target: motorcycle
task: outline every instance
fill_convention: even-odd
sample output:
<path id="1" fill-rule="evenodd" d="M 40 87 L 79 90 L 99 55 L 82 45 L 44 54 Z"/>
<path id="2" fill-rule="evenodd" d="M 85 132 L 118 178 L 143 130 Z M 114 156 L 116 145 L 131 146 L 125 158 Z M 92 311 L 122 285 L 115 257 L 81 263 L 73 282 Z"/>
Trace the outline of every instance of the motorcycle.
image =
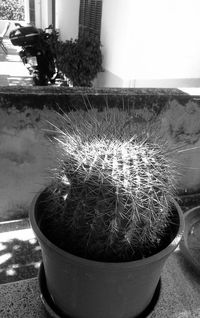
<path id="1" fill-rule="evenodd" d="M 32 76 L 34 85 L 48 85 L 49 83 L 54 84 L 57 76 L 56 58 L 55 53 L 52 49 L 51 43 L 51 39 L 53 27 L 51 25 L 43 30 L 37 28 L 33 26 L 22 26 L 18 23 L 16 23 L 17 28 L 10 32 L 9 36 L 11 43 L 15 46 L 21 46 L 22 48 L 19 53 L 20 58 L 29 71 L 29 74 Z"/>

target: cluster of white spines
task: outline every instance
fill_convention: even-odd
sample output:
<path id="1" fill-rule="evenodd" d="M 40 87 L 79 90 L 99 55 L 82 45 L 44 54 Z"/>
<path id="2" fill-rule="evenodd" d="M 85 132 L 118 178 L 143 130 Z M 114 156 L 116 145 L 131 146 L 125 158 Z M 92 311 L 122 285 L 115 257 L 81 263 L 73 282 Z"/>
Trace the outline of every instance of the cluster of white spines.
<path id="1" fill-rule="evenodd" d="M 172 160 L 163 146 L 153 142 L 150 138 L 141 140 L 133 129 L 126 130 L 128 117 L 127 112 L 110 109 L 99 113 L 93 110 L 87 114 L 78 112 L 65 117 L 66 129 L 62 131 L 58 139 L 60 146 L 61 160 L 61 168 L 58 172 L 59 181 L 69 180 L 71 190 L 68 197 L 68 202 L 73 202 L 73 207 L 77 204 L 84 212 L 68 213 L 66 208 L 66 217 L 75 218 L 65 223 L 73 224 L 74 228 L 82 230 L 82 226 L 89 233 L 83 237 L 94 237 L 97 241 L 99 236 L 104 236 L 107 245 L 117 253 L 122 254 L 125 245 L 134 251 L 143 246 L 149 246 L 156 243 L 166 226 L 169 216 L 170 207 L 173 202 L 174 190 L 174 169 Z M 87 246 L 90 250 L 88 238 Z M 95 244 L 93 239 L 91 244 Z M 86 225 L 83 225 L 85 219 Z M 102 225 L 102 231 L 99 230 Z"/>

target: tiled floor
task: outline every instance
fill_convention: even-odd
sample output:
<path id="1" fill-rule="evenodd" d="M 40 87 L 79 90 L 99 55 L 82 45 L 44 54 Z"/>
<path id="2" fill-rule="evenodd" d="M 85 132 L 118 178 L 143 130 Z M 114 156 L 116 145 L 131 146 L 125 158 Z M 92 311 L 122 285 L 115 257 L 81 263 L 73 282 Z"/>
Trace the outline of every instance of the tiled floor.
<path id="1" fill-rule="evenodd" d="M 0 225 L 0 284 L 31 278 L 37 276 L 40 263 L 41 259 L 41 251 L 37 241 L 33 232 L 29 224 L 28 219 L 21 219 L 21 220 L 6 222 L 1 222 Z"/>
<path id="2" fill-rule="evenodd" d="M 32 84 L 32 80 L 26 68 L 23 64 L 18 54 L 18 51 L 19 47 L 16 47 L 12 45 L 8 37 L 4 41 L 4 43 L 8 51 L 8 55 L 7 53 L 6 55 L 0 47 L 0 86 L 14 86 L 18 85 L 27 86 L 31 86 Z"/>

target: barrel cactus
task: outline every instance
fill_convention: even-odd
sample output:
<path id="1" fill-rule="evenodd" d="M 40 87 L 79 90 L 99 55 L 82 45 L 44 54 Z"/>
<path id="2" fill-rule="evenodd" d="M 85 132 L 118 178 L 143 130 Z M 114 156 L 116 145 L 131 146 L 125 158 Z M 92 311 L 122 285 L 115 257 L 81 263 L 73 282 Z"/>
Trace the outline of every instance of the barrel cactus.
<path id="1" fill-rule="evenodd" d="M 54 172 L 53 181 L 48 190 L 49 194 L 47 207 L 48 217 L 44 222 L 43 229 L 47 236 L 51 236 L 58 246 L 76 255 L 99 261 L 113 262 L 134 260 L 152 255 L 162 245 L 163 237 L 168 233 L 172 222 L 172 218 L 175 192 L 175 165 L 164 141 L 160 142 L 159 138 L 149 132 L 150 130 L 138 125 L 132 119 L 129 111 L 114 109 L 105 109 L 101 111 L 92 108 L 86 112 L 82 111 L 71 112 L 63 116 L 65 129 L 57 130 L 58 135 L 55 139 L 58 146 L 58 165 Z M 46 225 L 46 220 L 49 223 L 48 231 Z"/>

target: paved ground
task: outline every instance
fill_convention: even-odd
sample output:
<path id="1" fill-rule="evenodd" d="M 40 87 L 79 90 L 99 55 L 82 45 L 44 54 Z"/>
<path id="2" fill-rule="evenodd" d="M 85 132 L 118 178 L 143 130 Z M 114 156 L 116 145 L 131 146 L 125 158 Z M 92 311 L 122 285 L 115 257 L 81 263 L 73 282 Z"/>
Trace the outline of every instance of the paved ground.
<path id="1" fill-rule="evenodd" d="M 37 241 L 31 227 L 27 218 L 8 222 L 0 222 L 0 280 L 0 284 L 36 277 L 38 273 L 38 269 L 40 264 L 41 258 L 41 251 Z"/>
<path id="2" fill-rule="evenodd" d="M 21 85 L 32 86 L 32 80 L 26 68 L 23 64 L 18 54 L 19 47 L 17 47 L 13 46 L 8 37 L 4 41 L 4 45 L 5 45 L 8 51 L 8 52 L 7 56 L 0 47 L 0 86 L 14 86 Z"/>

